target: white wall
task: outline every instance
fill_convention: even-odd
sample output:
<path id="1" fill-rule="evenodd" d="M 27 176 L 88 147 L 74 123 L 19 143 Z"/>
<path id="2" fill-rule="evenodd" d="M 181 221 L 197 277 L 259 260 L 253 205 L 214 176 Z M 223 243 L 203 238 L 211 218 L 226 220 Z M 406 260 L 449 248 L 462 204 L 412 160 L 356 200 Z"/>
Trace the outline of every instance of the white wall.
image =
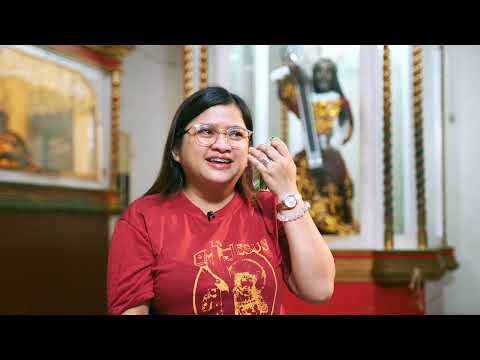
<path id="1" fill-rule="evenodd" d="M 130 170 L 131 177 L 130 192 L 130 201 L 136 199 L 148 190 L 158 174 L 163 154 L 163 149 L 170 124 L 176 110 L 183 99 L 183 47 L 179 45 L 137 45 L 134 51 L 127 56 L 124 63 L 124 73 L 121 85 L 121 112 L 120 129 L 131 135 L 131 147 Z"/>
<path id="2" fill-rule="evenodd" d="M 480 314 L 480 218 L 480 168 L 478 164 L 480 157 L 479 135 L 480 131 L 479 111 L 480 97 L 480 46 L 447 46 L 447 72 L 448 76 L 446 80 L 447 114 L 453 115 L 453 121 L 447 121 L 446 131 L 447 211 L 447 233 L 449 245 L 455 246 L 459 268 L 439 282 L 427 285 L 427 313 L 434 314 Z"/>

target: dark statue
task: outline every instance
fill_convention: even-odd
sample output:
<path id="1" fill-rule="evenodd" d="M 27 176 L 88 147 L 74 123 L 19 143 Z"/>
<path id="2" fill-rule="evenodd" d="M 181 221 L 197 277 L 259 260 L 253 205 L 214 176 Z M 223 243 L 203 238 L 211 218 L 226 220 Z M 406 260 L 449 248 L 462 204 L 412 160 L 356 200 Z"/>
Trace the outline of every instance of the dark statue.
<path id="1" fill-rule="evenodd" d="M 275 76 L 278 86 L 278 96 L 282 103 L 302 121 L 304 131 L 305 149 L 293 157 L 297 167 L 297 184 L 303 198 L 311 202 L 312 206 L 310 212 L 315 222 L 322 234 L 341 235 L 348 235 L 358 233 L 359 227 L 354 218 L 352 207 L 354 192 L 353 184 L 344 160 L 338 149 L 351 139 L 353 128 L 353 118 L 349 103 L 342 90 L 337 75 L 337 66 L 332 60 L 324 58 L 319 59 L 313 66 L 311 77 L 300 65 L 298 57 L 292 49 L 286 51 L 283 59 L 285 66 Z"/>

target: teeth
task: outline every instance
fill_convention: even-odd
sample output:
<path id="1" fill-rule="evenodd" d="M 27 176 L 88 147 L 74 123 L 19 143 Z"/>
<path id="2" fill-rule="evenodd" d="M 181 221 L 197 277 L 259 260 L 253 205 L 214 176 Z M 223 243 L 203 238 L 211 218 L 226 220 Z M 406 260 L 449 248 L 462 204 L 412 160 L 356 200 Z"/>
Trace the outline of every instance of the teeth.
<path id="1" fill-rule="evenodd" d="M 230 163 L 231 161 L 227 159 L 211 158 L 213 159 L 209 159 L 209 161 L 214 162 L 226 163 Z"/>

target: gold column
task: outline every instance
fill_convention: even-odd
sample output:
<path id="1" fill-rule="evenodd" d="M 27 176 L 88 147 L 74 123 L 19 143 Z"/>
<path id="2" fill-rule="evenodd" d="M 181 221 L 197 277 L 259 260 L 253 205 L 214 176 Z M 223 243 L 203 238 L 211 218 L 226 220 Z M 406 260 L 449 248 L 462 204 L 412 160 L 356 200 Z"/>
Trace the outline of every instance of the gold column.
<path id="1" fill-rule="evenodd" d="M 184 48 L 184 96 L 185 98 L 192 94 L 193 92 L 193 49 L 192 45 L 185 45 Z"/>
<path id="2" fill-rule="evenodd" d="M 441 130 L 442 152 L 442 211 L 443 215 L 442 228 L 442 247 L 448 247 L 447 238 L 446 221 L 447 214 L 446 207 L 446 172 L 446 148 L 445 129 L 446 125 L 445 108 L 445 45 L 440 45 L 441 74 L 440 73 L 441 81 Z"/>
<path id="3" fill-rule="evenodd" d="M 112 73 L 112 108 L 111 139 L 111 189 L 115 192 L 117 189 L 118 160 L 118 133 L 119 129 L 120 107 L 120 81 L 121 75 L 120 70 L 114 70 Z"/>
<path id="4" fill-rule="evenodd" d="M 384 108 L 383 121 L 384 126 L 383 133 L 383 138 L 384 146 L 383 150 L 384 174 L 384 223 L 385 227 L 384 238 L 384 246 L 386 250 L 393 250 L 394 246 L 393 233 L 393 210 L 392 201 L 393 197 L 392 172 L 391 139 L 391 82 L 390 78 L 391 74 L 390 65 L 390 50 L 388 45 L 384 45 L 383 50 L 383 104 Z"/>
<path id="5" fill-rule="evenodd" d="M 289 129 L 288 125 L 288 111 L 287 107 L 283 104 L 281 104 L 281 133 L 282 139 L 287 146 L 288 146 Z"/>
<path id="6" fill-rule="evenodd" d="M 200 89 L 206 88 L 208 85 L 208 45 L 201 45 L 200 50 Z"/>
<path id="7" fill-rule="evenodd" d="M 427 249 L 426 219 L 425 183 L 424 176 L 423 138 L 423 129 L 422 124 L 423 120 L 422 109 L 422 52 L 422 46 L 413 46 L 413 84 L 414 116 L 414 128 L 415 150 L 417 205 L 418 246 L 419 249 Z"/>

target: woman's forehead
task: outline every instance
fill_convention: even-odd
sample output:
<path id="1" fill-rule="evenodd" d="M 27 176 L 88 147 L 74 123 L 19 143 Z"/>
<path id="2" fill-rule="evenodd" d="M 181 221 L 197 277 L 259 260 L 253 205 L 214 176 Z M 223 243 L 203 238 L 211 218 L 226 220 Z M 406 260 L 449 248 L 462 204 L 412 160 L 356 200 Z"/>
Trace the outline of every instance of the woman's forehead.
<path id="1" fill-rule="evenodd" d="M 195 118 L 191 121 L 190 125 L 200 124 L 198 123 L 215 125 L 220 127 L 224 127 L 239 126 L 245 127 L 245 123 L 243 119 L 242 114 L 238 107 L 232 103 L 228 105 L 217 105 L 209 108 Z"/>

